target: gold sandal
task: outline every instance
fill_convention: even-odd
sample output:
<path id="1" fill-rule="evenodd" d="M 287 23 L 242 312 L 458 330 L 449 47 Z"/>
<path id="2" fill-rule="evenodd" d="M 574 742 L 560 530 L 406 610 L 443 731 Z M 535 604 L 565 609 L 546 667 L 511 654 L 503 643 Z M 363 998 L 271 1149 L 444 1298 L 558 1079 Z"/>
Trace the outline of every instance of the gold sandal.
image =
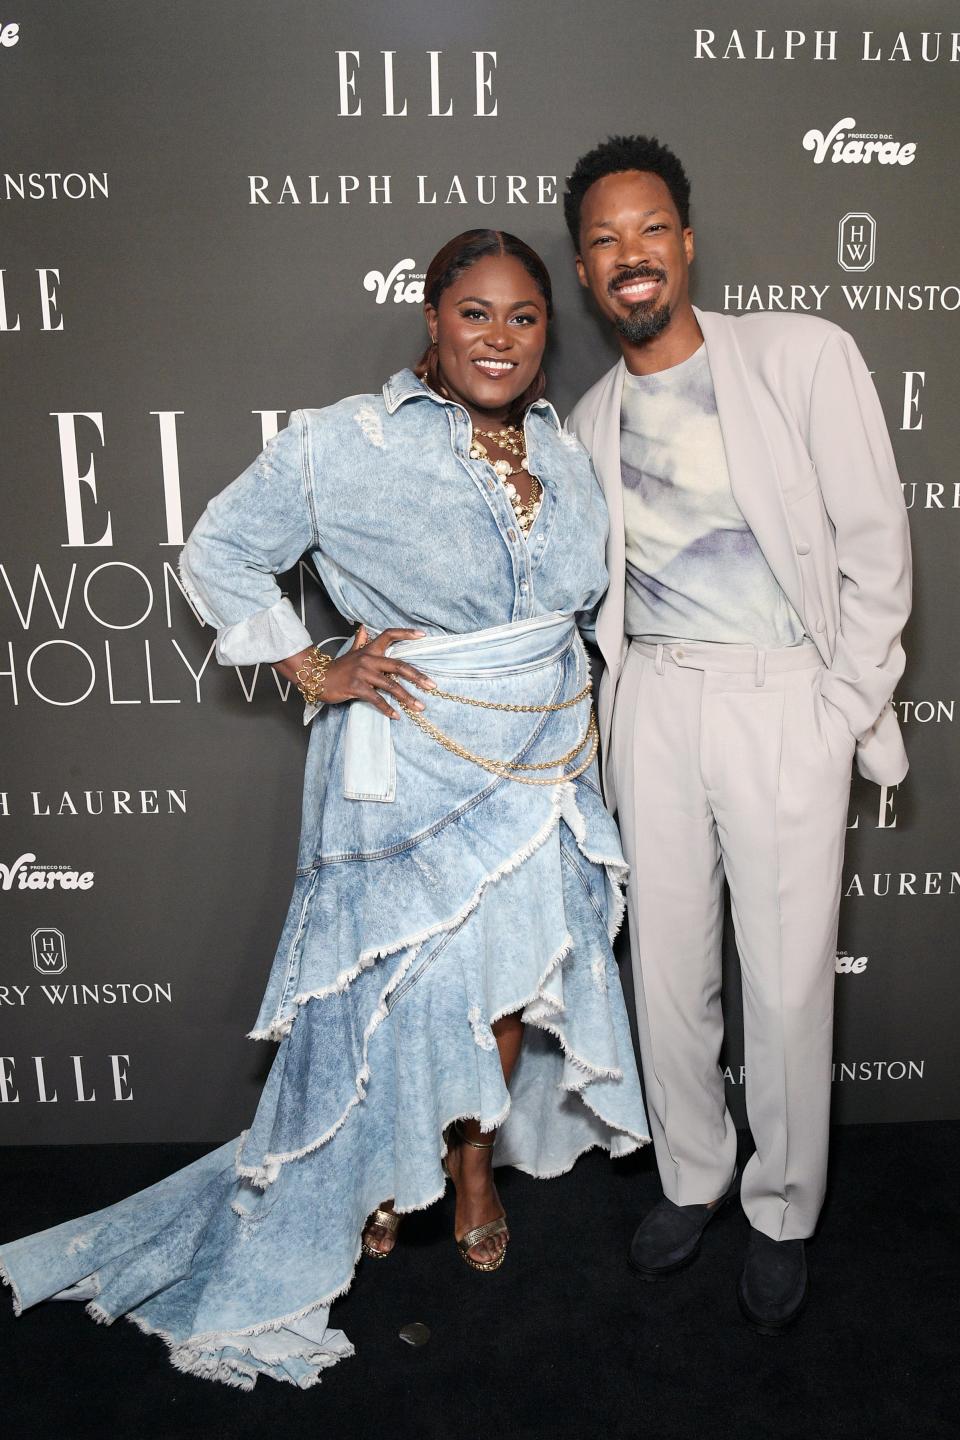
<path id="1" fill-rule="evenodd" d="M 364 1236 L 369 1229 L 376 1228 L 395 1235 L 399 1227 L 401 1215 L 394 1211 L 390 1211 L 377 1207 L 368 1218 L 364 1227 Z M 372 1258 L 386 1258 L 395 1247 L 395 1243 L 389 1250 L 382 1250 L 370 1245 L 366 1239 L 362 1237 L 361 1244 L 362 1253 Z"/>
<path id="2" fill-rule="evenodd" d="M 505 1216 L 501 1216 L 468 1232 L 456 1242 L 465 1263 L 476 1271 L 488 1273 L 499 1269 L 504 1260 L 509 1240 L 507 1222 Z M 471 1257 L 467 1252 L 482 1241 L 500 1234 L 508 1235 L 496 1258 L 488 1261 L 481 1261 Z"/>
<path id="3" fill-rule="evenodd" d="M 490 1273 L 499 1269 L 504 1260 L 509 1241 L 508 1228 L 505 1214 L 471 1230 L 455 1241 L 463 1259 L 468 1266 L 478 1272 Z M 470 1256 L 469 1251 L 484 1240 L 501 1234 L 507 1237 L 495 1259 L 484 1261 L 478 1260 Z M 459 1120 L 454 1122 L 454 1129 L 460 1142 L 478 1149 L 492 1149 L 495 1142 L 477 1142 L 466 1137 Z M 444 1156 L 442 1163 L 445 1173 L 452 1178 Z"/>

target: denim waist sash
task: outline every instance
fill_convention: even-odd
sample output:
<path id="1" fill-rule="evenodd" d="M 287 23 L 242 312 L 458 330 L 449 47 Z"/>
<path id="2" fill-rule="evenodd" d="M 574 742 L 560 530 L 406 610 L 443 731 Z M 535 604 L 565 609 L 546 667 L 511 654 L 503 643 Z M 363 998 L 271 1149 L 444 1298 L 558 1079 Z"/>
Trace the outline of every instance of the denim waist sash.
<path id="1" fill-rule="evenodd" d="M 385 652 L 387 656 L 401 658 L 423 667 L 431 676 L 445 681 L 521 674 L 561 660 L 578 634 L 571 616 L 555 612 L 535 618 L 463 634 L 396 642 Z M 346 725 L 344 768 L 344 798 L 358 800 L 393 801 L 396 791 L 396 764 L 390 718 L 365 701 L 352 701 Z"/>

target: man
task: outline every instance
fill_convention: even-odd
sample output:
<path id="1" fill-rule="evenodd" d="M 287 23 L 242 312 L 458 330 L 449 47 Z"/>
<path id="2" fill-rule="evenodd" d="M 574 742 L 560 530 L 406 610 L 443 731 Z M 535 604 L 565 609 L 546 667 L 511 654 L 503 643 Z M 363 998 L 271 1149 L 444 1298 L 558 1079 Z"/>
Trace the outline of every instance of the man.
<path id="1" fill-rule="evenodd" d="M 609 588 L 597 618 L 596 636 L 606 667 L 598 698 L 607 803 L 617 810 L 628 862 L 630 933 L 643 1068 L 663 1197 L 637 1229 L 631 1262 L 649 1280 L 675 1272 L 695 1259 L 705 1225 L 735 1189 L 736 1136 L 718 1062 L 723 1030 L 720 996 L 724 876 L 728 881 L 743 980 L 747 1112 L 756 1148 L 743 1173 L 740 1198 L 752 1229 L 737 1294 L 747 1323 L 773 1334 L 797 1318 L 807 1291 L 804 1240 L 814 1231 L 825 1188 L 831 1075 L 833 989 L 842 859 L 852 759 L 865 777 L 888 786 L 902 781 L 908 767 L 891 697 L 905 663 L 899 638 L 911 604 L 907 515 L 881 410 L 866 365 L 849 335 L 819 318 L 776 314 L 732 317 L 692 307 L 687 289 L 695 242 L 689 222 L 689 183 L 678 158 L 652 138 L 615 136 L 577 162 L 564 199 L 579 277 L 619 337 L 622 359 L 576 404 L 569 425 L 592 454 L 610 511 Z"/>

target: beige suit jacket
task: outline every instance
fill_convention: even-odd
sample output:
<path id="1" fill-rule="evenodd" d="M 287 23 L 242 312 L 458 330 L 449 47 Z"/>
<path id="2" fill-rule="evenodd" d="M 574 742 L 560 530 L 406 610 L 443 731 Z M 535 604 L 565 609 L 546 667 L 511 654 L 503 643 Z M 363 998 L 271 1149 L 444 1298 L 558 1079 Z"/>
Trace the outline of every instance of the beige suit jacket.
<path id="1" fill-rule="evenodd" d="M 840 711 L 856 739 L 857 767 L 866 778 L 881 784 L 898 784 L 907 772 L 907 760 L 891 696 L 905 666 L 900 636 L 911 605 L 911 557 L 907 514 L 885 422 L 872 380 L 853 339 L 837 326 L 815 317 L 761 313 L 737 317 L 695 310 L 706 344 L 733 495 L 785 594 L 799 614 L 825 665 L 821 694 Z M 606 664 L 597 703 L 602 747 L 607 753 L 617 684 L 628 646 L 624 631 L 625 549 L 620 458 L 620 410 L 625 365 L 622 359 L 579 400 L 567 423 L 591 454 L 611 515 L 607 557 L 610 585 L 597 615 L 596 640 Z"/>

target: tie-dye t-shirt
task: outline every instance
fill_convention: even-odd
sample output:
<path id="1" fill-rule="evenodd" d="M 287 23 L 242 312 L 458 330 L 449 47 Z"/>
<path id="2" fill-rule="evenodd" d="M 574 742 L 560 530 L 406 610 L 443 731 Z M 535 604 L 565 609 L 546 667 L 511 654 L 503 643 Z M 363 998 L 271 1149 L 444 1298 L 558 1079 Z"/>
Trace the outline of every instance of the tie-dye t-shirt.
<path id="1" fill-rule="evenodd" d="M 803 624 L 783 593 L 732 494 L 710 370 L 704 345 L 688 359 L 670 369 L 646 376 L 625 374 L 621 415 L 621 454 L 626 550 L 625 630 L 628 636 L 656 642 L 675 639 L 747 644 L 768 648 L 792 646 L 804 638 Z"/>

